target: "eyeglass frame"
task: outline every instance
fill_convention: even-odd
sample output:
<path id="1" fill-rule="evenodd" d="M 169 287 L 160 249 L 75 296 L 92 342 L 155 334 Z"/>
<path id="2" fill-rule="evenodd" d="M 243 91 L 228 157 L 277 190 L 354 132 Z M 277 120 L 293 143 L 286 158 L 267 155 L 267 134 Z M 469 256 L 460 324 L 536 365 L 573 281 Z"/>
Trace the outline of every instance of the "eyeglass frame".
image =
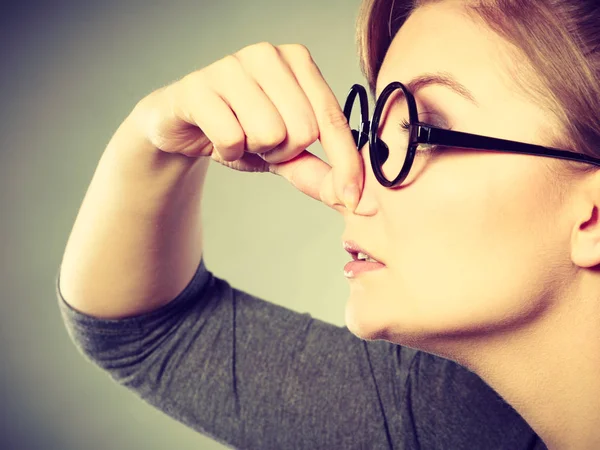
<path id="1" fill-rule="evenodd" d="M 370 147 L 370 160 L 373 171 L 379 183 L 385 187 L 392 188 L 399 186 L 405 181 L 413 164 L 418 145 L 425 145 L 478 150 L 489 150 L 556 158 L 592 164 L 600 167 L 600 159 L 566 150 L 463 132 L 445 129 L 426 124 L 418 121 L 418 111 L 414 97 L 402 82 L 394 81 L 387 85 L 377 99 L 372 119 L 369 121 L 369 107 L 366 89 L 361 84 L 353 84 L 345 102 L 344 113 L 349 124 L 350 118 L 356 96 L 359 96 L 360 103 L 361 121 L 359 130 L 351 129 L 359 152 L 368 140 Z M 389 150 L 387 144 L 377 136 L 381 115 L 389 97 L 396 89 L 401 89 L 407 102 L 409 113 L 409 136 L 407 152 L 403 167 L 397 177 L 391 181 L 387 180 L 382 171 L 380 144 Z"/>

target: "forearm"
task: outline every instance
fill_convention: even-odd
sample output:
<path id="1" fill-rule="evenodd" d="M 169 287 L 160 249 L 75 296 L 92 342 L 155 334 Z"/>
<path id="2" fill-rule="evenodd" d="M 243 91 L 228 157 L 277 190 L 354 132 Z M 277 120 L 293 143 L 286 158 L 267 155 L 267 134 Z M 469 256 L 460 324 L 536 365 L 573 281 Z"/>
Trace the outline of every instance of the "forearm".
<path id="1" fill-rule="evenodd" d="M 199 263 L 202 250 L 202 235 L 200 206 L 203 184 L 210 161 L 209 157 L 192 158 L 179 154 L 169 154 L 158 150 L 146 140 L 130 115 L 114 135 L 101 158 L 79 211 L 66 247 L 61 266 L 60 279 L 61 294 L 70 305 L 84 313 L 105 318 L 120 318 L 135 315 L 155 309 L 173 299 L 191 279 Z"/>

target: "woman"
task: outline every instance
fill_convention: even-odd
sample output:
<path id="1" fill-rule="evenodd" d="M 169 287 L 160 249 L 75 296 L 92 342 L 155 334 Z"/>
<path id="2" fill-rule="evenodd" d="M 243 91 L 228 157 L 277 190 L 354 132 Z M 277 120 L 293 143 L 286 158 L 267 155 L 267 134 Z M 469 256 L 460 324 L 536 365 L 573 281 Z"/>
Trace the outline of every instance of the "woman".
<path id="1" fill-rule="evenodd" d="M 75 344 L 87 357 L 148 402 L 189 426 L 235 448 L 357 448 L 600 449 L 600 282 L 595 270 L 600 262 L 599 178 L 600 104 L 600 8 L 591 0 L 528 2 L 509 0 L 494 2 L 365 0 L 359 18 L 358 35 L 362 66 L 377 103 L 372 121 L 365 112 L 354 132 L 347 125 L 356 125 L 354 101 L 365 97 L 357 86 L 342 110 L 304 46 L 259 44 L 248 47 L 143 98 L 116 132 L 103 155 L 70 236 L 57 281 L 61 311 Z M 236 290 L 204 267 L 199 215 L 202 184 L 210 159 L 237 170 L 270 172 L 281 175 L 306 194 L 340 211 L 346 222 L 343 243 L 355 259 L 368 255 L 376 262 L 355 262 L 346 267 L 351 290 L 346 309 L 346 328 L 336 327 Z M 319 138 L 332 166 L 304 150 Z"/>

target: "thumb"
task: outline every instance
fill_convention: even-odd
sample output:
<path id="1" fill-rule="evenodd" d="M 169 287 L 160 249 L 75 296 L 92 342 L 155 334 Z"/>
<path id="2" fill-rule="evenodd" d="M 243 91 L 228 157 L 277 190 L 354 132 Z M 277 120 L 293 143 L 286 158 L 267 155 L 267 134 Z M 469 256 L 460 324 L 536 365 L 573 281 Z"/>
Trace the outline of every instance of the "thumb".
<path id="1" fill-rule="evenodd" d="M 320 193 L 324 182 L 328 174 L 332 170 L 330 166 L 318 157 L 305 150 L 291 160 L 280 163 L 275 163 L 269 164 L 269 171 L 283 177 L 293 185 L 296 189 L 318 201 L 322 201 Z"/>

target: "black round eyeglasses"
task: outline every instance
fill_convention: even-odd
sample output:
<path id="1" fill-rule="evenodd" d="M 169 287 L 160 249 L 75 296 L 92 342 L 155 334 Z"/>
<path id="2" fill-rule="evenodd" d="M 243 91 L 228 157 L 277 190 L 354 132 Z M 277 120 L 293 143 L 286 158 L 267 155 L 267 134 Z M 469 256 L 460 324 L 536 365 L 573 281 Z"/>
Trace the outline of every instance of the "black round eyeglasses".
<path id="1" fill-rule="evenodd" d="M 349 124 L 355 98 L 359 95 L 361 118 L 359 129 L 351 129 L 359 152 L 368 141 L 370 145 L 370 160 L 373 171 L 380 184 L 387 188 L 397 187 L 405 181 L 413 164 L 418 146 L 462 148 L 466 149 L 499 151 L 556 158 L 582 162 L 600 166 L 600 160 L 586 155 L 565 150 L 462 132 L 449 130 L 418 121 L 418 113 L 414 97 L 401 82 L 391 82 L 382 92 L 377 100 L 372 120 L 369 122 L 368 99 L 366 89 L 360 84 L 353 85 L 348 95 L 344 108 L 344 113 Z M 399 89 L 403 90 L 406 108 L 403 128 L 408 132 L 399 145 L 398 151 L 391 155 L 389 147 L 379 136 L 379 125 L 384 106 L 392 93 Z"/>

